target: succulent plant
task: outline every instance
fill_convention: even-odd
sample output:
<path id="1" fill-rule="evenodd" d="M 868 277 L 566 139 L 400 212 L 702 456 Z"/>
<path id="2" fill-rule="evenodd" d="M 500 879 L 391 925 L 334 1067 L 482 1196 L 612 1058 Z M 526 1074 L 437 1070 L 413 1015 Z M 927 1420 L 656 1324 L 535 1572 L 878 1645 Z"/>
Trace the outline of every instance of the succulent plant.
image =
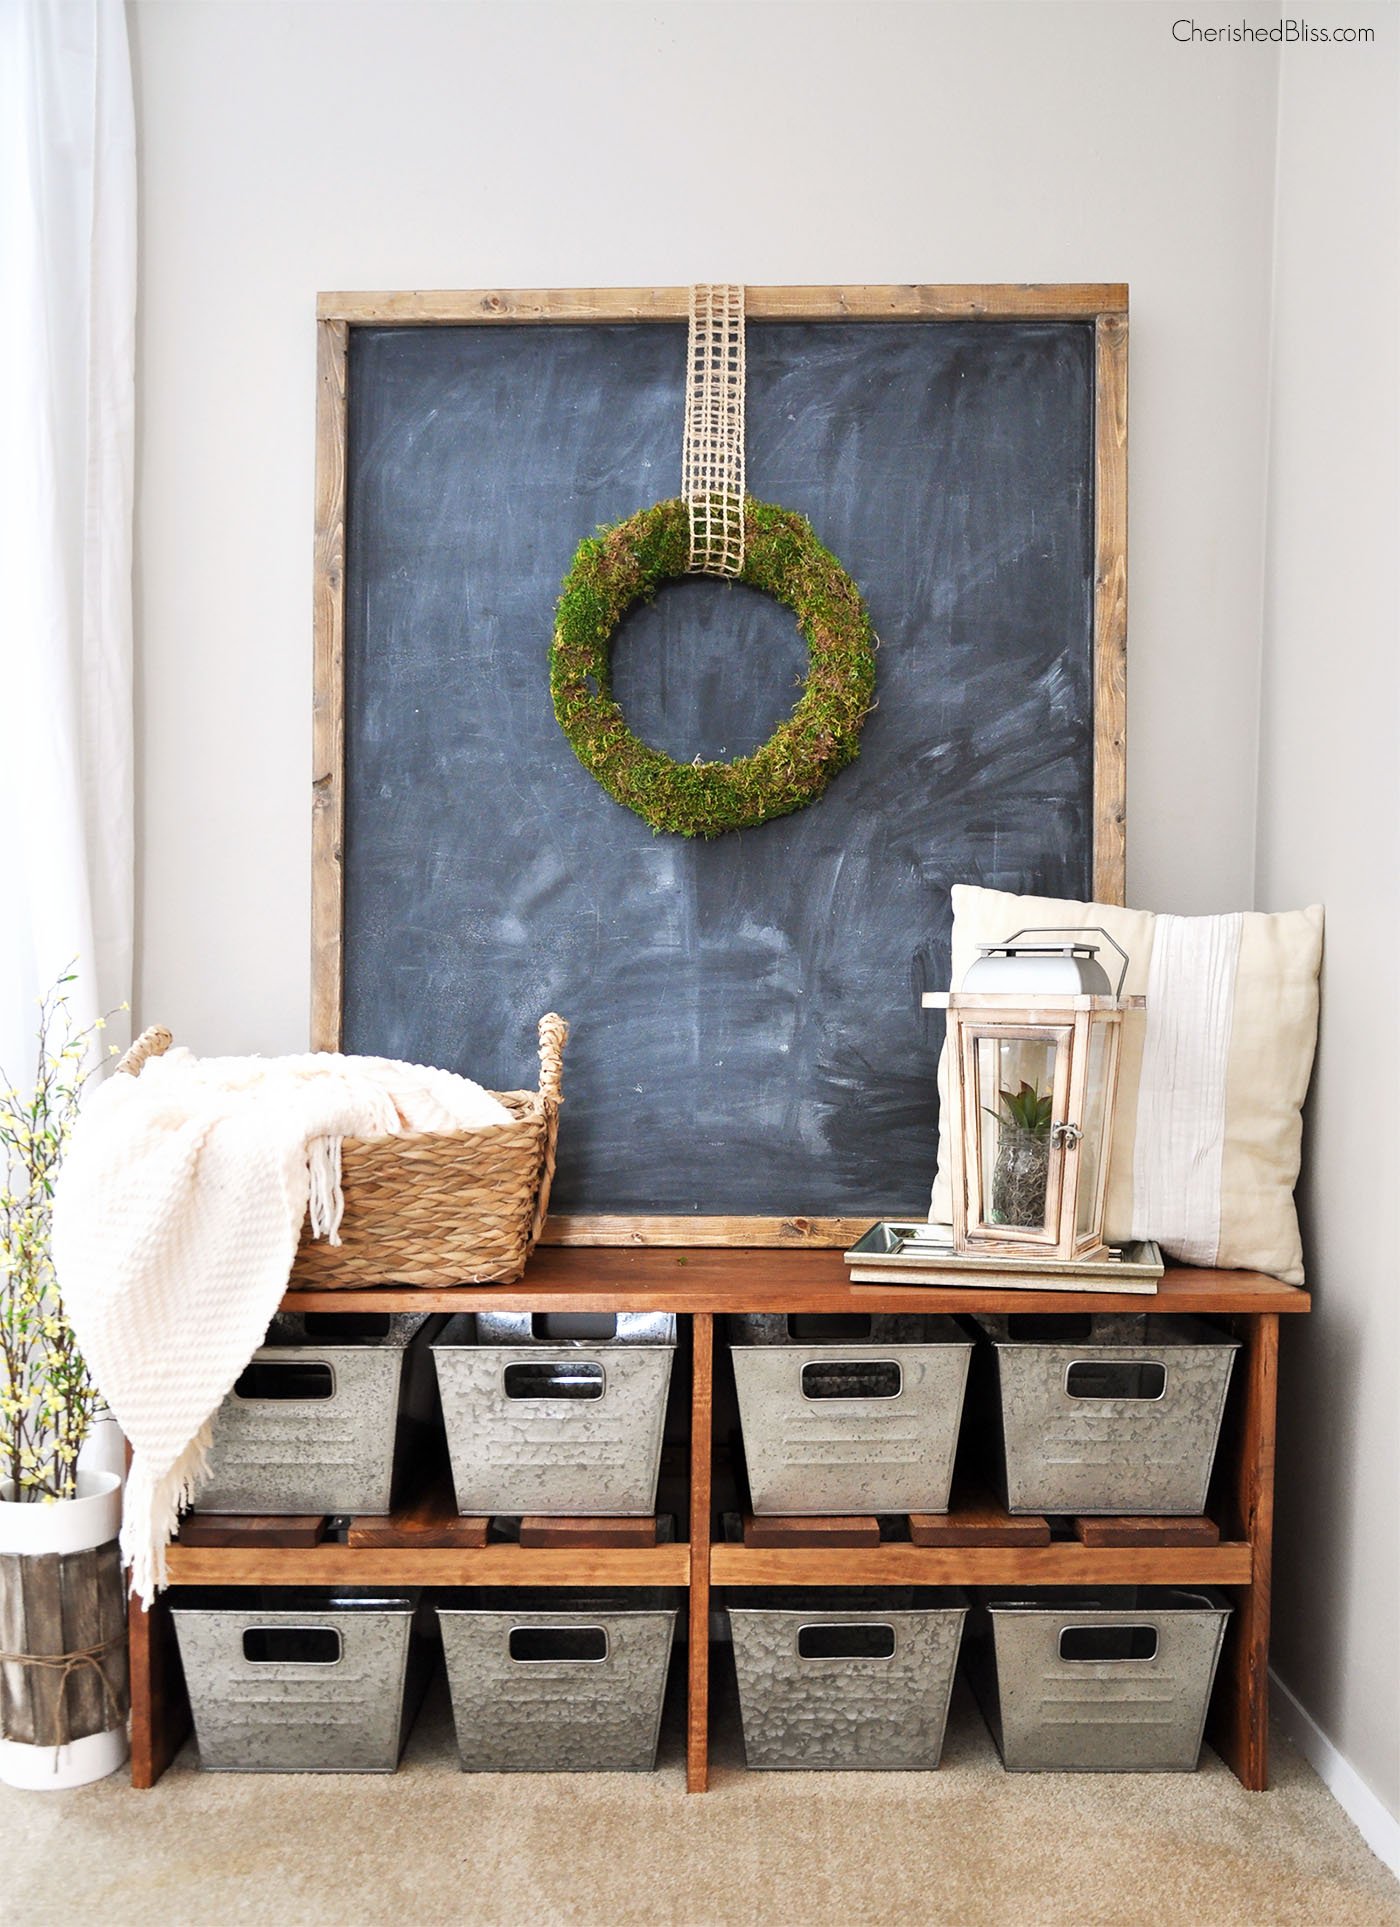
<path id="1" fill-rule="evenodd" d="M 983 1107 L 1001 1126 L 992 1178 L 990 1222 L 1032 1228 L 1044 1223 L 1048 1179 L 1053 1093 L 1041 1093 L 1034 1084 L 1022 1080 L 1018 1090 L 1000 1089 L 998 1109 Z"/>
<path id="2" fill-rule="evenodd" d="M 1049 1136 L 1053 1105 L 1052 1093 L 1040 1093 L 1034 1084 L 1023 1080 L 1016 1092 L 1002 1087 L 999 1093 L 1000 1110 L 982 1107 L 999 1122 L 1038 1137 Z"/>

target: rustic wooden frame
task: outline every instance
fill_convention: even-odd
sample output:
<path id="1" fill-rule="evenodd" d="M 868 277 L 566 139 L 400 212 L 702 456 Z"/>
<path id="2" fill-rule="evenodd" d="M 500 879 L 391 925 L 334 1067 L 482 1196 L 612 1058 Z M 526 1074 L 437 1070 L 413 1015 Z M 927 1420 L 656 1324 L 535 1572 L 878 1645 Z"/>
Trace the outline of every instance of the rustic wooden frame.
<path id="1" fill-rule="evenodd" d="M 347 368 L 350 329 L 356 326 L 683 321 L 688 317 L 688 289 L 679 288 L 356 293 L 322 293 L 318 298 L 315 524 L 313 628 L 312 1048 L 334 1050 L 340 1047 L 343 991 L 344 641 Z M 1123 284 L 749 286 L 745 314 L 757 321 L 1080 320 L 1095 326 L 1094 787 L 1094 897 L 1120 905 L 1125 889 L 1126 757 L 1127 293 Z M 846 1246 L 868 1226 L 868 1218 L 706 1216 L 552 1216 L 543 1232 L 546 1244 L 774 1246 Z M 908 1200 L 872 1200 L 872 1208 L 904 1209 Z"/>

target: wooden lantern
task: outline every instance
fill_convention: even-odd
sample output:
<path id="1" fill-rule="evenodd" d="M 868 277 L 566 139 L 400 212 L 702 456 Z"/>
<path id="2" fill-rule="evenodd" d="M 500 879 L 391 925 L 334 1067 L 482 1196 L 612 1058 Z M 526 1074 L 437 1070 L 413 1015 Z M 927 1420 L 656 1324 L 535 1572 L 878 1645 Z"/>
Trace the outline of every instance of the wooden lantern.
<path id="1" fill-rule="evenodd" d="M 959 1253 L 1039 1260 L 1096 1261 L 1110 1256 L 1103 1229 L 1123 1012 L 1146 1001 L 1121 995 L 1128 957 L 1107 933 L 1022 930 L 1002 944 L 984 947 L 957 992 L 926 996 L 924 1004 L 947 1009 L 954 1248 Z M 1086 935 L 1101 935 L 1124 959 L 1116 991 Z M 1056 934 L 1072 941 L 1045 942 Z"/>

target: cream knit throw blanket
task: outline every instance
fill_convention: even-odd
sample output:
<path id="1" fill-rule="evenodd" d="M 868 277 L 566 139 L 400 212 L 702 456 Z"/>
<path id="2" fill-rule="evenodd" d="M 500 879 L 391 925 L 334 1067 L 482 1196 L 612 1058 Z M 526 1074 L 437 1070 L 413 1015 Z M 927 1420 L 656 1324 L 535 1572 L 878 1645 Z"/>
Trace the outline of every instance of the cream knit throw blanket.
<path id="1" fill-rule="evenodd" d="M 67 1151 L 55 1203 L 53 1251 L 60 1284 L 84 1357 L 132 1448 L 121 1541 L 135 1591 L 147 1605 L 166 1578 L 165 1548 L 204 1471 L 214 1416 L 267 1330 L 287 1282 L 309 1206 L 312 1233 L 339 1242 L 339 1140 L 421 1130 L 455 1130 L 511 1121 L 507 1110 L 483 1088 L 450 1073 L 379 1060 L 325 1054 L 277 1059 L 204 1059 L 178 1048 L 146 1063 L 139 1076 L 112 1076 L 85 1106 Z"/>

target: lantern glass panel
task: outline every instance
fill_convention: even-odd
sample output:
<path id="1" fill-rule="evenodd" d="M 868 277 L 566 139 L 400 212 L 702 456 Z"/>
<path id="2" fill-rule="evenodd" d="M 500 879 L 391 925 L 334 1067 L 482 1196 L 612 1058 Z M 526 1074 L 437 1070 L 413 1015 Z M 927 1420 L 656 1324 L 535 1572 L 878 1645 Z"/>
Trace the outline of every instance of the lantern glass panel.
<path id="1" fill-rule="evenodd" d="M 1088 1064 L 1082 1120 L 1083 1136 L 1079 1145 L 1079 1170 L 1076 1232 L 1085 1236 L 1096 1229 L 1101 1164 L 1106 1154 L 1105 1142 L 1111 1033 L 1107 1025 L 1096 1023 L 1090 1027 Z"/>
<path id="2" fill-rule="evenodd" d="M 1041 1231 L 1048 1230 L 1047 1199 L 1051 1152 L 1052 1107 L 1057 1078 L 1057 1043 L 1046 1038 L 980 1035 L 976 1038 L 980 1194 L 984 1225 Z"/>

